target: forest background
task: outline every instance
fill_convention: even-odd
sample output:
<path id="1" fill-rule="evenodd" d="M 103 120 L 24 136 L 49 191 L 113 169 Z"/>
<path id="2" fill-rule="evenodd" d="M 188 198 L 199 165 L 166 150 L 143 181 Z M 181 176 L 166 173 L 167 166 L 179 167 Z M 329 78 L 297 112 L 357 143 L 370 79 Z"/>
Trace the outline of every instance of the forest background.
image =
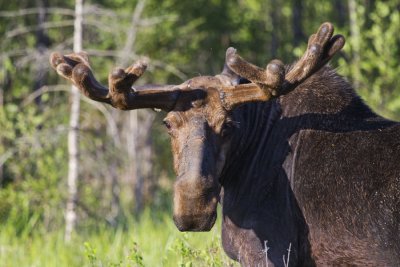
<path id="1" fill-rule="evenodd" d="M 0 266 L 226 266 L 235 265 L 223 253 L 220 243 L 219 223 L 208 233 L 179 233 L 173 224 L 171 212 L 171 195 L 174 177 L 168 136 L 161 123 L 164 114 L 149 110 L 119 111 L 71 93 L 71 86 L 57 76 L 47 63 L 51 52 L 71 53 L 77 37 L 76 8 L 82 0 L 29 0 L 10 1 L 0 0 Z M 333 22 L 337 33 L 344 35 L 347 41 L 344 50 L 330 63 L 356 87 L 359 94 L 377 113 L 395 120 L 400 120 L 400 0 L 340 0 L 322 1 L 300 0 L 210 0 L 137 0 L 85 0 L 80 14 L 82 18 L 81 45 L 88 52 L 94 72 L 101 83 L 106 84 L 108 72 L 115 66 L 127 67 L 139 58 L 148 62 L 148 71 L 137 83 L 177 84 L 193 76 L 218 74 L 222 69 L 226 47 L 233 46 L 248 60 L 262 66 L 275 57 L 289 63 L 302 55 L 309 37 L 323 21 Z M 79 137 L 74 143 L 69 142 L 71 134 Z M 71 145 L 75 145 L 79 153 L 71 153 Z M 75 102 L 75 112 L 70 110 Z"/>

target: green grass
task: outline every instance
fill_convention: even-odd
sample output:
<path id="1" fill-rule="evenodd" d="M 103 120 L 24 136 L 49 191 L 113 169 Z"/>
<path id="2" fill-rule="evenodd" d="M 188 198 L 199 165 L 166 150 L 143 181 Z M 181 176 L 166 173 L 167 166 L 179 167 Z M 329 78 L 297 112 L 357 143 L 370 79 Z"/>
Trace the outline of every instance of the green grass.
<path id="1" fill-rule="evenodd" d="M 226 266 L 238 266 L 225 255 L 221 246 L 220 235 L 220 219 L 209 233 L 180 233 L 176 228 L 169 214 L 160 214 L 155 219 L 148 210 L 138 221 L 132 219 L 123 226 L 114 228 L 102 225 L 85 228 L 81 225 L 70 243 L 66 244 L 63 237 L 63 229 L 47 232 L 42 229 L 34 229 L 25 233 L 15 233 L 15 227 L 10 223 L 0 226 L 0 266 L 10 267 L 15 266 L 21 267 L 28 266 L 52 267 L 73 266 Z"/>

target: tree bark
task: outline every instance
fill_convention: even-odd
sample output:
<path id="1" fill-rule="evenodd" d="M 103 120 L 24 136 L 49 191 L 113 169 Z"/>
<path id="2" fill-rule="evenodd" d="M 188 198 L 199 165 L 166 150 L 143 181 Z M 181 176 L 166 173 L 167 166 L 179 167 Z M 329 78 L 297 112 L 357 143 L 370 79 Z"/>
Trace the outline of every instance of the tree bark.
<path id="1" fill-rule="evenodd" d="M 279 41 L 278 30 L 280 26 L 279 24 L 280 16 L 280 6 L 281 4 L 279 0 L 271 0 L 271 3 L 274 8 L 271 8 L 270 15 L 272 26 L 270 49 L 271 57 L 275 59 L 278 55 Z"/>
<path id="2" fill-rule="evenodd" d="M 78 89 L 74 86 L 71 87 L 71 110 L 69 126 L 68 139 L 69 164 L 68 167 L 68 180 L 67 184 L 68 188 L 68 196 L 65 217 L 66 221 L 65 236 L 65 241 L 68 242 L 71 240 L 71 236 L 76 224 L 77 215 L 76 214 L 76 204 L 78 189 L 77 183 L 79 172 L 79 126 L 80 104 L 80 94 Z M 80 52 L 82 49 L 82 40 L 83 0 L 76 0 L 75 5 L 74 41 L 73 48 L 74 52 Z"/>
<path id="3" fill-rule="evenodd" d="M 110 209 L 109 220 L 113 226 L 117 226 L 118 220 L 122 216 L 121 208 L 121 204 L 120 195 L 121 189 L 119 177 L 118 166 L 118 161 L 117 163 L 118 158 L 112 157 L 109 164 L 109 181 L 111 193 L 111 204 Z M 122 149 L 119 133 L 116 131 L 111 129 L 110 124 L 107 131 L 109 136 L 111 137 L 118 149 Z M 114 121 L 118 121 L 119 115 L 121 111 L 112 109 L 111 114 Z"/>
<path id="4" fill-rule="evenodd" d="M 135 9 L 132 15 L 130 28 L 128 29 L 126 42 L 120 54 L 120 58 L 118 65 L 125 67 L 129 64 L 129 54 L 133 53 L 133 49 L 136 38 L 137 30 L 137 25 L 139 24 L 146 0 L 140 0 L 136 5 Z M 114 159 L 110 164 L 111 194 L 112 197 L 111 202 L 111 209 L 110 220 L 115 224 L 121 215 L 120 198 L 120 181 L 118 178 L 118 173 L 116 169 L 117 164 Z M 128 168 L 128 172 L 131 179 L 136 180 L 136 165 L 135 140 L 136 136 L 132 130 L 127 136 L 126 147 L 130 163 L 135 165 Z M 131 117 L 136 115 L 136 109 L 122 116 L 123 124 L 122 122 L 123 127 L 128 128 L 128 132 L 132 129 L 131 122 L 132 124 Z M 111 113 L 116 121 L 121 111 L 115 111 Z M 136 123 L 134 127 L 138 127 Z"/>
<path id="5" fill-rule="evenodd" d="M 43 60 L 46 56 L 46 51 L 51 44 L 50 39 L 45 32 L 43 25 L 46 21 L 46 14 L 45 10 L 48 6 L 47 1 L 37 0 L 38 12 L 38 29 L 36 32 L 36 48 L 37 52 L 35 55 L 37 64 L 35 64 L 36 72 L 34 84 L 34 91 L 40 89 L 46 82 L 46 78 L 48 71 L 48 65 L 47 60 Z M 40 96 L 35 98 L 35 102 L 39 107 L 41 103 L 41 98 Z"/>
<path id="6" fill-rule="evenodd" d="M 145 185 L 151 180 L 152 154 L 151 129 L 155 116 L 150 110 L 133 110 L 124 116 L 123 131 L 125 132 L 127 153 L 129 160 L 129 166 L 127 170 L 127 175 L 133 183 L 134 209 L 134 213 L 137 217 L 143 209 L 144 203 L 144 197 Z M 139 0 L 132 15 L 130 28 L 127 34 L 127 38 L 124 47 L 121 52 L 121 59 L 120 64 L 124 66 L 128 64 L 129 54 L 134 52 L 134 46 L 136 39 L 138 28 L 146 2 L 146 0 Z"/>
<path id="7" fill-rule="evenodd" d="M 350 27 L 350 41 L 352 49 L 352 61 L 351 66 L 352 66 L 351 70 L 353 78 L 353 84 L 355 88 L 360 88 L 360 77 L 361 75 L 359 70 L 360 68 L 360 37 L 361 39 L 360 32 L 360 28 L 357 11 L 357 4 L 356 0 L 348 0 L 349 17 Z"/>
<path id="8" fill-rule="evenodd" d="M 136 126 L 136 144 L 135 150 L 139 152 L 136 154 L 136 162 L 135 175 L 136 179 L 134 188 L 135 206 L 135 215 L 139 215 L 143 211 L 144 205 L 146 184 L 150 184 L 153 179 L 151 179 L 152 173 L 152 160 L 153 152 L 151 136 L 151 129 L 155 118 L 155 114 L 147 110 L 138 111 L 142 115 L 140 119 L 140 127 Z M 136 119 L 136 124 L 138 121 Z"/>
<path id="9" fill-rule="evenodd" d="M 4 90 L 2 85 L 5 84 L 6 76 L 7 75 L 5 70 L 3 70 L 4 72 L 4 80 L 3 84 L 0 84 L 0 109 L 3 109 L 4 97 Z M 0 164 L 0 187 L 1 189 L 3 185 L 4 175 L 4 169 L 3 164 Z M 1 136 L 0 140 L 0 144 L 3 148 L 5 147 L 3 143 L 3 139 Z"/>
<path id="10" fill-rule="evenodd" d="M 340 0 L 335 0 L 333 6 L 334 4 L 334 8 L 335 12 L 334 13 L 336 18 L 336 22 L 338 27 L 342 27 L 348 24 L 346 4 L 344 1 Z"/>
<path id="11" fill-rule="evenodd" d="M 303 19 L 303 0 L 294 0 L 292 4 L 293 8 L 292 15 L 292 25 L 293 29 L 294 45 L 297 46 L 301 43 L 302 43 L 305 37 L 303 31 L 302 27 Z"/>

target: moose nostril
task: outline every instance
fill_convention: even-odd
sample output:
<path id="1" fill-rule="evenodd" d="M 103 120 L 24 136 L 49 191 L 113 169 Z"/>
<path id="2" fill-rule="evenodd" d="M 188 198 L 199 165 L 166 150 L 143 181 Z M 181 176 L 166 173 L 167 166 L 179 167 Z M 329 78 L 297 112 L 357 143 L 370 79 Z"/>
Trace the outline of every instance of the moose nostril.
<path id="1" fill-rule="evenodd" d="M 216 212 L 214 212 L 210 214 L 190 215 L 178 216 L 174 215 L 173 218 L 175 224 L 179 231 L 183 232 L 188 231 L 198 232 L 201 231 L 210 231 L 214 224 L 215 224 L 216 218 L 217 217 Z"/>

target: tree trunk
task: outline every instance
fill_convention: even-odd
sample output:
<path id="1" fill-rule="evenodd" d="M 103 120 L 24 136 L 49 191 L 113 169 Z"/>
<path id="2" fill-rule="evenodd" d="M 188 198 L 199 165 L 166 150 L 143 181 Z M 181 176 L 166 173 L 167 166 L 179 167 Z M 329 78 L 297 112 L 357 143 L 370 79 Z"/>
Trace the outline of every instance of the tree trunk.
<path id="1" fill-rule="evenodd" d="M 118 220 L 122 216 L 121 207 L 121 203 L 120 196 L 121 188 L 119 179 L 118 164 L 118 157 L 112 157 L 108 165 L 109 171 L 109 180 L 108 184 L 110 185 L 111 195 L 111 199 L 110 212 L 108 216 L 110 221 L 113 226 L 117 226 Z M 112 139 L 115 145 L 118 149 L 122 149 L 119 133 L 118 133 L 117 129 L 113 130 L 109 125 L 107 133 Z M 118 121 L 119 115 L 121 111 L 113 109 L 111 112 L 111 115 L 114 121 Z"/>
<path id="2" fill-rule="evenodd" d="M 129 58 L 130 53 L 133 53 L 133 47 L 136 39 L 137 29 L 145 4 L 146 0 L 139 0 L 132 15 L 131 25 L 127 33 L 127 38 L 124 47 L 121 52 L 120 57 L 118 64 L 123 67 L 127 67 L 127 64 L 129 64 L 130 56 Z M 136 111 L 130 111 L 126 116 L 122 116 L 123 121 L 122 126 L 129 128 L 128 132 L 126 146 L 127 152 L 129 159 L 130 163 L 135 165 L 128 167 L 128 172 L 131 179 L 136 180 L 136 166 L 135 139 L 135 135 L 130 124 L 132 123 L 131 118 L 132 116 L 136 117 Z M 111 193 L 112 197 L 111 202 L 111 209 L 110 220 L 114 223 L 116 223 L 117 219 L 121 216 L 120 199 L 119 195 L 121 186 L 118 178 L 118 174 L 116 168 L 117 163 L 113 160 L 110 164 Z M 120 111 L 115 111 L 117 112 L 112 112 L 114 118 L 119 117 L 118 115 Z M 132 127 L 137 127 L 137 122 L 136 124 Z"/>
<path id="3" fill-rule="evenodd" d="M 294 46 L 298 46 L 301 42 L 302 44 L 304 37 L 305 39 L 302 27 L 303 17 L 303 0 L 294 0 L 292 4 L 293 7 L 292 18 L 293 35 L 294 39 Z"/>
<path id="4" fill-rule="evenodd" d="M 77 183 L 79 172 L 79 125 L 80 103 L 80 94 L 78 89 L 74 86 L 71 87 L 71 110 L 69 126 L 68 139 L 69 164 L 68 167 L 68 180 L 67 184 L 68 188 L 68 195 L 65 218 L 66 216 L 65 241 L 68 242 L 71 240 L 71 235 L 75 227 L 77 215 L 76 214 L 76 203 L 78 188 Z M 83 9 L 83 0 L 76 0 L 75 5 L 74 41 L 74 52 L 78 52 L 82 50 L 82 31 Z"/>
<path id="5" fill-rule="evenodd" d="M 37 52 L 35 55 L 37 64 L 35 64 L 36 72 L 35 76 L 34 87 L 34 91 L 40 89 L 46 82 L 46 78 L 48 71 L 48 65 L 47 60 L 43 60 L 46 56 L 46 51 L 51 44 L 50 39 L 45 32 L 43 25 L 46 20 L 46 14 L 45 10 L 48 6 L 47 1 L 37 0 L 37 5 L 39 10 L 38 15 L 38 29 L 36 32 L 36 48 Z M 41 96 L 40 96 L 35 98 L 35 102 L 39 107 L 41 103 Z"/>
<path id="6" fill-rule="evenodd" d="M 271 0 L 271 3 L 274 8 L 271 8 L 270 14 L 272 26 L 271 38 L 270 47 L 269 51 L 270 51 L 272 59 L 273 58 L 277 58 L 278 54 L 279 42 L 278 30 L 276 30 L 280 28 L 279 22 L 280 16 L 280 6 L 281 4 L 279 0 Z"/>
<path id="7" fill-rule="evenodd" d="M 0 85 L 0 109 L 3 109 L 4 97 L 4 90 L 2 85 Z M 4 177 L 3 164 L 0 164 L 0 189 L 2 188 L 3 184 Z M 2 136 L 0 139 L 0 144 L 4 149 L 5 145 L 4 147 Z M 4 76 L 5 76 L 4 80 L 6 79 L 6 75 L 7 75 L 5 70 L 3 70 L 4 72 Z M 2 83 L 5 84 L 5 81 Z"/>
<path id="8" fill-rule="evenodd" d="M 127 176 L 133 183 L 134 209 L 134 213 L 137 217 L 143 209 L 144 203 L 144 196 L 145 186 L 151 179 L 152 155 L 151 128 L 155 117 L 154 113 L 148 110 L 132 110 L 124 118 L 125 122 L 123 124 L 126 140 L 126 147 L 129 160 L 129 166 L 127 169 Z M 129 54 L 134 52 L 134 46 L 137 34 L 138 27 L 147 0 L 139 0 L 132 15 L 130 28 L 127 34 L 127 38 L 124 47 L 121 52 L 121 59 L 120 63 L 123 67 L 129 64 Z"/>
<path id="9" fill-rule="evenodd" d="M 350 42 L 352 49 L 352 58 L 351 69 L 353 80 L 353 84 L 355 88 L 360 88 L 360 75 L 361 77 L 360 71 L 360 37 L 361 39 L 360 32 L 360 28 L 357 11 L 357 4 L 356 0 L 348 0 L 349 17 L 350 27 Z"/>
<path id="10" fill-rule="evenodd" d="M 144 207 L 145 192 L 145 188 L 150 188 L 145 184 L 149 185 L 153 179 L 151 179 L 152 173 L 152 157 L 153 153 L 151 135 L 151 130 L 155 116 L 154 112 L 147 110 L 142 110 L 137 113 L 141 113 L 140 120 L 141 121 L 140 126 L 136 128 L 136 146 L 135 150 L 139 152 L 136 155 L 136 179 L 134 188 L 135 206 L 135 215 L 139 215 L 142 211 Z"/>
<path id="11" fill-rule="evenodd" d="M 344 1 L 340 0 L 335 0 L 333 6 L 334 4 L 334 12 L 336 19 L 336 23 L 338 27 L 342 27 L 348 24 L 346 4 Z"/>
<path id="12" fill-rule="evenodd" d="M 124 127 L 126 144 L 128 159 L 127 177 L 129 182 L 128 184 L 134 188 L 133 192 L 134 206 L 135 204 L 134 214 L 137 215 L 136 209 L 136 205 L 138 197 L 136 194 L 136 184 L 139 179 L 138 174 L 138 170 L 140 165 L 137 152 L 138 144 L 137 146 L 138 138 L 138 110 L 133 110 L 126 114 L 125 118 Z"/>

